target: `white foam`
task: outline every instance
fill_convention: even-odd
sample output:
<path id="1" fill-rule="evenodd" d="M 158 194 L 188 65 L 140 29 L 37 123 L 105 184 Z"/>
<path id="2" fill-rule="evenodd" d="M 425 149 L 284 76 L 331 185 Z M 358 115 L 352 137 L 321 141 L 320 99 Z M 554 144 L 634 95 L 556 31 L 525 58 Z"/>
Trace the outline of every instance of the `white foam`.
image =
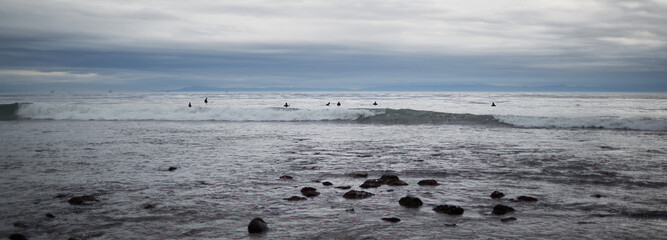
<path id="1" fill-rule="evenodd" d="M 373 111 L 361 109 L 345 109 L 341 108 L 316 110 L 312 109 L 278 108 L 239 108 L 219 107 L 197 106 L 190 108 L 179 105 L 175 106 L 151 104 L 101 104 L 93 105 L 60 103 L 56 104 L 46 103 L 37 103 L 21 108 L 18 112 L 19 117 L 29 119 L 77 120 L 162 120 L 173 121 L 190 120 L 239 121 L 315 121 L 338 120 L 351 120 L 374 115 Z"/>
<path id="2" fill-rule="evenodd" d="M 667 131 L 667 119 L 654 118 L 650 117 L 627 117 L 623 118 L 619 117 L 544 117 L 525 116 L 503 115 L 501 116 L 494 116 L 495 118 L 504 123 L 510 124 L 515 126 L 524 127 L 557 128 L 595 128 L 618 129 L 646 130 L 653 131 Z"/>

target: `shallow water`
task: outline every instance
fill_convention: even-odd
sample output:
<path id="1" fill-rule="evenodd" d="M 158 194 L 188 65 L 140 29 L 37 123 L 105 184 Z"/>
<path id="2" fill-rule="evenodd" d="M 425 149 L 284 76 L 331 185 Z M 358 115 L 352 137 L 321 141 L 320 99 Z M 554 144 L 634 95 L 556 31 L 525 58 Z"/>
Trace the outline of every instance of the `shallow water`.
<path id="1" fill-rule="evenodd" d="M 355 121 L 259 121 L 145 120 L 22 120 L 0 122 L 0 194 L 0 236 L 21 232 L 31 239 L 66 239 L 70 237 L 85 239 L 240 239 L 251 238 L 274 239 L 515 239 L 664 239 L 667 234 L 667 162 L 667 133 L 662 131 L 615 130 L 592 128 L 528 128 L 499 124 L 466 124 L 462 123 L 414 124 L 362 123 Z M 348 200 L 341 197 L 347 191 L 333 187 L 349 185 L 357 191 L 365 179 L 347 176 L 353 172 L 367 172 L 372 179 L 389 173 L 398 175 L 409 186 L 386 186 L 364 190 L 377 194 L 369 199 Z M 265 234 L 249 236 L 246 226 L 253 217 L 262 217 L 272 230 Z M 431 208 L 443 204 L 458 205 L 466 210 L 461 217 L 435 213 Z M 316 187 L 321 195 L 304 201 L 289 202 L 282 199 L 300 195 L 300 188 Z M 399 205 L 397 200 L 407 195 L 420 197 L 425 205 L 418 209 L 408 209 Z M 84 206 L 69 205 L 67 199 L 79 195 L 94 195 L 100 200 Z M 503 216 L 492 215 L 491 210 L 496 203 L 511 206 L 517 211 Z M 509 201 L 521 195 L 536 197 L 540 201 L 532 203 Z M 421 179 L 436 179 L 440 186 L 418 186 Z M 493 191 L 505 192 L 505 198 L 495 201 L 488 196 Z M 399 217 L 402 221 L 395 223 L 381 221 L 382 217 Z M 516 217 L 516 221 L 500 222 L 505 217 Z M 322 186 L 321 181 L 331 181 L 334 186 Z M 292 180 L 278 179 L 284 175 L 294 176 Z M 153 204 L 156 208 L 144 209 L 145 204 Z M 46 217 L 47 212 L 56 215 L 54 219 Z M 179 169 L 167 171 L 172 165 Z"/>

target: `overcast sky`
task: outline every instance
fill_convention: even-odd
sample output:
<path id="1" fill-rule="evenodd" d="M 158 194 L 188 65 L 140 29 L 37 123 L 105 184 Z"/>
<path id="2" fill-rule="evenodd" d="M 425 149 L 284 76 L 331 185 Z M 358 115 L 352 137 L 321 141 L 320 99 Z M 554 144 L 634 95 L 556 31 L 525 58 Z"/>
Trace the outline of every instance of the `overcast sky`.
<path id="1" fill-rule="evenodd" d="M 459 1 L 387 0 L 368 1 L 356 0 L 301 1 L 283 0 L 266 1 L 258 0 L 231 1 L 209 0 L 174 1 L 0 0 L 0 91 L 91 90 L 161 90 L 197 86 L 225 88 L 298 88 L 389 89 L 487 90 L 500 89 L 667 91 L 667 0 L 556 0 L 463 0 Z"/>

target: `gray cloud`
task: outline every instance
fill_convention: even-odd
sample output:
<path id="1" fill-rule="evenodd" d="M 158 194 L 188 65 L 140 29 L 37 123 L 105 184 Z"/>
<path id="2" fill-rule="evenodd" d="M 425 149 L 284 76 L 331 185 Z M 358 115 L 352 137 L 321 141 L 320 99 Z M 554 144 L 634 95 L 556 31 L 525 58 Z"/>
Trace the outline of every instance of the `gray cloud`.
<path id="1" fill-rule="evenodd" d="M 2 0 L 0 11 L 0 69 L 8 73 L 24 71 L 47 73 L 61 72 L 91 76 L 87 81 L 102 84 L 114 82 L 150 89 L 150 84 L 161 81 L 170 85 L 204 85 L 241 87 L 245 86 L 298 87 L 338 86 L 334 81 L 356 88 L 384 85 L 436 84 L 545 85 L 570 84 L 590 86 L 627 85 L 620 77 L 632 77 L 637 84 L 665 86 L 656 81 L 667 78 L 667 16 L 667 3 L 649 0 L 631 1 L 466 1 L 460 2 L 424 1 L 162 1 L 151 3 L 132 1 L 94 1 L 72 0 L 66 2 Z M 27 75 L 0 75 L 0 85 L 14 84 Z M 40 82 L 48 81 L 52 75 L 35 73 Z"/>

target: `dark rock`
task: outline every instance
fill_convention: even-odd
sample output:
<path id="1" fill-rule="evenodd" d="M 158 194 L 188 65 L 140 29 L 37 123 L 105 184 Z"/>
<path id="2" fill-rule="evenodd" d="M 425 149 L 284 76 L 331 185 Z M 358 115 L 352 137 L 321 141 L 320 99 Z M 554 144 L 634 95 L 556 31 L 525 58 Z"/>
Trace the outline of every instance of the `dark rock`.
<path id="1" fill-rule="evenodd" d="M 368 176 L 368 174 L 363 172 L 353 172 L 355 173 L 350 173 L 349 176 L 355 178 L 367 178 Z"/>
<path id="2" fill-rule="evenodd" d="M 324 186 L 329 186 L 333 185 L 333 183 L 326 181 L 322 183 Z"/>
<path id="3" fill-rule="evenodd" d="M 521 196 L 517 197 L 517 200 L 521 202 L 534 202 L 539 201 L 536 198 L 527 196 Z"/>
<path id="4" fill-rule="evenodd" d="M 446 227 L 455 227 L 458 225 L 454 224 L 445 224 Z"/>
<path id="5" fill-rule="evenodd" d="M 464 211 L 464 209 L 460 207 L 451 205 L 440 205 L 434 208 L 433 207 L 433 211 L 440 213 L 443 213 L 451 215 L 462 215 Z"/>
<path id="6" fill-rule="evenodd" d="M 251 220 L 248 226 L 248 232 L 251 233 L 263 233 L 269 230 L 268 226 L 264 220 L 260 218 L 255 218 Z"/>
<path id="7" fill-rule="evenodd" d="M 423 203 L 420 199 L 416 197 L 407 196 L 405 197 L 404 197 L 399 200 L 399 204 L 402 206 L 410 208 L 417 208 L 423 205 Z"/>
<path id="8" fill-rule="evenodd" d="M 436 186 L 440 184 L 435 180 L 429 179 L 431 180 L 422 180 L 418 182 L 418 185 L 423 186 Z"/>
<path id="9" fill-rule="evenodd" d="M 364 191 L 351 190 L 344 194 L 343 197 L 347 199 L 364 199 L 373 196 L 374 194 Z"/>
<path id="10" fill-rule="evenodd" d="M 293 196 L 289 198 L 285 198 L 282 200 L 292 201 L 296 201 L 307 200 L 307 198 L 303 197 L 295 196 Z"/>
<path id="11" fill-rule="evenodd" d="M 48 213 L 44 215 L 48 218 L 52 218 L 50 219 L 56 218 L 53 214 L 49 213 Z"/>
<path id="12" fill-rule="evenodd" d="M 350 208 L 352 209 L 346 209 L 346 212 L 353 213 L 355 212 L 354 208 Z"/>
<path id="13" fill-rule="evenodd" d="M 15 234 L 17 233 L 9 235 L 9 239 L 12 240 L 27 240 L 28 238 L 22 234 Z"/>
<path id="14" fill-rule="evenodd" d="M 382 182 L 380 180 L 376 179 L 370 179 L 368 180 L 367 180 L 361 185 L 358 187 L 365 188 L 376 188 L 381 186 L 382 184 Z"/>
<path id="15" fill-rule="evenodd" d="M 400 180 L 398 176 L 397 175 L 389 174 L 384 174 L 386 175 L 382 175 L 379 180 L 386 183 L 386 182 L 393 181 L 398 181 Z"/>
<path id="16" fill-rule="evenodd" d="M 334 188 L 345 190 L 351 189 L 351 186 L 338 186 Z"/>
<path id="17" fill-rule="evenodd" d="M 89 195 L 85 195 L 87 196 L 83 196 L 73 197 L 68 200 L 69 203 L 73 205 L 82 205 L 86 203 L 86 202 L 97 201 L 99 200 L 95 198 L 96 197 Z"/>
<path id="18" fill-rule="evenodd" d="M 403 186 L 408 185 L 407 183 L 401 180 L 388 180 L 390 181 L 386 181 L 386 184 L 390 186 Z"/>
<path id="19" fill-rule="evenodd" d="M 56 198 L 64 198 L 68 196 L 67 194 L 59 194 L 54 197 Z"/>
<path id="20" fill-rule="evenodd" d="M 515 221 L 518 219 L 514 217 L 507 217 L 509 218 L 505 218 L 501 219 L 501 222 L 508 222 Z"/>
<path id="21" fill-rule="evenodd" d="M 492 214 L 497 215 L 503 215 L 507 213 L 515 211 L 515 209 L 511 207 L 503 205 L 495 205 L 493 209 Z"/>
<path id="22" fill-rule="evenodd" d="M 505 196 L 505 194 L 501 192 L 497 191 L 495 191 L 491 193 L 490 197 L 493 199 L 499 199 Z"/>
<path id="23" fill-rule="evenodd" d="M 604 196 L 600 194 L 595 194 L 591 196 L 597 198 L 601 198 Z"/>
<path id="24" fill-rule="evenodd" d="M 143 209 L 152 209 L 156 207 L 154 204 L 146 203 L 148 204 L 144 204 L 143 207 Z"/>
<path id="25" fill-rule="evenodd" d="M 301 189 L 301 193 L 305 196 L 308 197 L 314 197 L 320 195 L 319 191 L 318 193 L 317 190 L 317 189 L 310 187 L 305 187 Z"/>
<path id="26" fill-rule="evenodd" d="M 392 218 L 382 218 L 380 219 L 388 222 L 389 222 L 396 223 L 394 222 L 398 222 L 402 221 L 400 219 L 395 217 L 390 217 Z"/>
<path id="27" fill-rule="evenodd" d="M 293 178 L 292 176 L 286 175 L 282 175 L 284 176 L 280 176 L 279 179 L 288 180 L 292 180 Z"/>
<path id="28" fill-rule="evenodd" d="M 172 166 L 168 168 L 168 171 L 174 171 L 178 169 L 177 167 L 173 166 Z"/>

